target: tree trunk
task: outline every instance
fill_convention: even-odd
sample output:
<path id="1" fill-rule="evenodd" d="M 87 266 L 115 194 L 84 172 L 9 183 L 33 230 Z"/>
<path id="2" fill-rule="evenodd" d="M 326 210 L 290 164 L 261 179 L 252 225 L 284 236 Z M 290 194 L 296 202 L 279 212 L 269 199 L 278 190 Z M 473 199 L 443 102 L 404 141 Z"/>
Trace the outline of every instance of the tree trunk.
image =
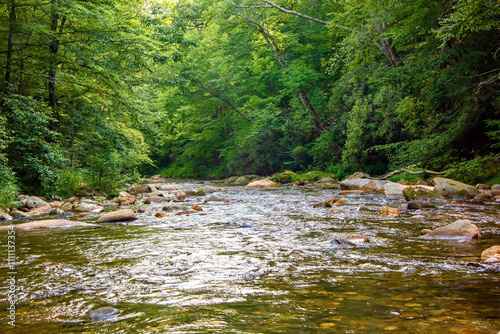
<path id="1" fill-rule="evenodd" d="M 16 10 L 15 0 L 11 0 L 11 7 L 9 17 L 9 30 L 7 44 L 6 65 L 6 69 L 4 87 L 4 92 L 8 91 L 10 85 L 12 69 L 12 60 L 13 44 L 14 28 L 14 24 L 16 19 L 15 8 Z"/>
<path id="2" fill-rule="evenodd" d="M 281 50 L 271 34 L 264 26 L 257 21 L 250 18 L 246 15 L 239 14 L 239 16 L 257 26 L 259 30 L 268 44 L 276 60 L 279 64 L 281 66 L 287 70 L 288 75 L 292 76 L 293 73 L 288 64 Z M 323 122 L 310 102 L 307 92 L 299 88 L 297 92 L 298 92 L 299 98 L 305 110 L 309 111 L 313 117 L 315 126 L 318 131 L 322 133 L 327 133 L 328 131 Z M 326 138 L 323 137 L 323 139 L 332 152 L 338 153 L 341 151 L 340 147 L 335 148 L 333 144 Z"/>
<path id="3" fill-rule="evenodd" d="M 51 25 L 50 29 L 52 33 L 51 41 L 49 47 L 51 55 L 49 66 L 48 81 L 48 102 L 53 111 L 55 111 L 57 102 L 56 99 L 56 85 L 57 65 L 57 61 L 56 56 L 58 52 L 59 48 L 59 42 L 56 36 L 57 29 L 59 16 L 58 15 L 56 5 L 57 7 L 57 0 L 51 0 L 52 11 L 51 18 Z"/>

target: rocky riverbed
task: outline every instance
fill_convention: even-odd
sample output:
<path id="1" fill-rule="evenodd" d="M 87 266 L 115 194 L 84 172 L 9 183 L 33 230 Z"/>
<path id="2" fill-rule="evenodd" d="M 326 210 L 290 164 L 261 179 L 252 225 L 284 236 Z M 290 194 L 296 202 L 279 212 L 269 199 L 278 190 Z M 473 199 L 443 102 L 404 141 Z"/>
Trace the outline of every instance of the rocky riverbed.
<path id="1" fill-rule="evenodd" d="M 500 328 L 499 244 L 500 203 L 494 189 L 472 187 L 473 193 L 453 179 L 414 188 L 370 179 L 350 180 L 339 184 L 329 181 L 306 185 L 281 185 L 266 181 L 251 185 L 229 185 L 205 182 L 170 182 L 156 178 L 150 183 L 129 189 L 116 198 L 75 198 L 53 202 L 25 197 L 3 225 L 2 245 L 6 245 L 8 228 L 13 223 L 16 235 L 17 325 L 22 333 L 36 328 L 46 333 L 118 331 L 191 333 L 196 332 L 348 332 L 353 333 L 382 332 L 429 333 L 433 332 L 492 333 Z M 7 319 L 7 294 L 0 305 L 0 317 Z M 1 270 L 4 278 L 9 269 L 5 262 Z M 9 328 L 6 320 L 0 326 L 3 332 Z M 409 207 L 410 200 L 424 205 Z M 7 291 L 8 287 L 4 279 L 1 291 Z"/>

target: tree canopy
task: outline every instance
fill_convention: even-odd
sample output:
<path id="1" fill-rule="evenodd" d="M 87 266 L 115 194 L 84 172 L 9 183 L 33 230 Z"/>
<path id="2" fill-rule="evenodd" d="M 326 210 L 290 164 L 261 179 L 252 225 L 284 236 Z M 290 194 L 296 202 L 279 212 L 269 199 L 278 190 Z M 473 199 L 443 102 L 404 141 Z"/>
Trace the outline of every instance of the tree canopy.
<path id="1" fill-rule="evenodd" d="M 377 174 L 412 165 L 439 171 L 466 160 L 497 155 L 500 141 L 499 54 L 500 3 L 483 0 L 469 1 L 275 0 L 186 0 L 182 1 L 64 0 L 10 0 L 0 3 L 0 156 L 0 179 L 5 186 L 0 194 L 3 199 L 23 190 L 48 195 L 70 193 L 77 183 L 110 190 L 117 182 L 137 181 L 138 172 L 185 177 L 222 177 L 237 174 L 269 174 L 286 169 L 297 171 L 320 169 L 342 176 L 357 170 Z"/>

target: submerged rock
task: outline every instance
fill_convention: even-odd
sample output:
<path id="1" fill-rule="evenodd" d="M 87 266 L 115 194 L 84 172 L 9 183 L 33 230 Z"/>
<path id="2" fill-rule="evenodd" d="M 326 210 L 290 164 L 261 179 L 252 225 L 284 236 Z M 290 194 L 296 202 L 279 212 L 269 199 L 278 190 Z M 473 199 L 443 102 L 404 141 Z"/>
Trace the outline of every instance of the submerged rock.
<path id="1" fill-rule="evenodd" d="M 22 230 L 27 231 L 25 230 L 43 229 L 61 228 L 84 227 L 96 226 L 95 225 L 76 221 L 65 220 L 61 219 L 53 219 L 51 220 L 46 220 L 36 221 L 14 225 L 13 225 L 15 230 Z M 1 226 L 0 231 L 4 231 L 10 228 L 8 226 Z"/>
<path id="2" fill-rule="evenodd" d="M 469 220 L 460 220 L 451 224 L 435 229 L 436 230 L 423 229 L 420 234 L 429 237 L 461 237 L 473 239 L 482 236 L 477 226 Z"/>
<path id="3" fill-rule="evenodd" d="M 482 252 L 481 257 L 481 259 L 487 262 L 491 263 L 496 262 L 500 262 L 500 245 L 496 245 L 489 248 Z"/>
<path id="4" fill-rule="evenodd" d="M 85 318 L 90 321 L 96 321 L 108 319 L 113 317 L 119 314 L 119 311 L 113 308 L 109 307 L 104 307 L 100 308 L 97 308 L 99 309 L 89 311 L 86 315 Z"/>
<path id="5" fill-rule="evenodd" d="M 393 208 L 388 206 L 384 206 L 378 210 L 378 216 L 389 217 L 400 217 L 400 214 L 398 209 L 397 208 Z"/>
<path id="6" fill-rule="evenodd" d="M 120 210 L 112 212 L 107 213 L 98 218 L 96 222 L 98 223 L 113 222 L 117 222 L 132 221 L 138 219 L 138 218 L 135 214 L 132 209 L 122 209 L 124 210 Z"/>

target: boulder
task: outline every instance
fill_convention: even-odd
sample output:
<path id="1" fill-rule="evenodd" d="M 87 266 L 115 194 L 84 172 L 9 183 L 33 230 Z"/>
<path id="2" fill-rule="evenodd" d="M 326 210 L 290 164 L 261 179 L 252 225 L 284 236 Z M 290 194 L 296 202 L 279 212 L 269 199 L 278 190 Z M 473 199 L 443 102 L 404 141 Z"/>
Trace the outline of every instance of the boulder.
<path id="1" fill-rule="evenodd" d="M 61 201 L 52 201 L 54 202 L 50 202 L 49 205 L 53 208 L 59 208 L 65 203 Z"/>
<path id="2" fill-rule="evenodd" d="M 48 206 L 49 204 L 43 200 L 37 197 L 33 196 L 31 196 L 26 200 L 26 204 L 24 205 L 29 209 L 33 209 Z"/>
<path id="3" fill-rule="evenodd" d="M 32 217 L 28 214 L 24 212 L 20 211 L 16 209 L 15 209 L 11 211 L 10 214 L 13 218 L 20 219 L 24 219 Z"/>
<path id="4" fill-rule="evenodd" d="M 129 189 L 128 192 L 130 194 L 135 196 L 136 195 L 142 194 L 145 193 L 150 193 L 157 189 L 156 188 L 148 184 L 141 184 L 137 186 Z"/>
<path id="5" fill-rule="evenodd" d="M 336 180 L 330 177 L 326 177 L 316 182 L 317 183 L 335 183 L 336 181 Z"/>
<path id="6" fill-rule="evenodd" d="M 196 204 L 190 207 L 192 208 L 192 209 L 196 211 L 203 211 L 202 207 Z"/>
<path id="7" fill-rule="evenodd" d="M 400 217 L 400 214 L 398 209 L 397 208 L 393 208 L 388 206 L 384 206 L 378 210 L 378 216 L 389 217 Z"/>
<path id="8" fill-rule="evenodd" d="M 64 214 L 64 211 L 58 208 L 52 208 L 52 209 L 49 214 L 52 215 L 60 215 Z"/>
<path id="9" fill-rule="evenodd" d="M 122 209 L 124 210 L 120 210 L 112 212 L 107 213 L 98 218 L 96 222 L 99 223 L 111 222 L 115 222 L 132 221 L 138 219 L 138 218 L 135 214 L 132 209 Z"/>
<path id="10" fill-rule="evenodd" d="M 232 177 L 228 178 L 226 182 L 229 183 L 233 183 L 237 182 L 238 178 L 237 176 L 230 176 Z"/>
<path id="11" fill-rule="evenodd" d="M 418 186 L 409 186 L 403 189 L 402 193 L 406 201 L 432 198 L 441 197 L 442 195 L 432 187 L 428 186 L 420 186 L 416 185 Z"/>
<path id="12" fill-rule="evenodd" d="M 219 191 L 220 188 L 216 188 L 212 186 L 204 186 L 201 188 L 205 194 L 213 193 Z"/>
<path id="13" fill-rule="evenodd" d="M 120 192 L 118 197 L 116 201 L 118 202 L 120 206 L 127 206 L 131 205 L 135 203 L 135 197 L 130 194 L 124 191 Z"/>
<path id="14" fill-rule="evenodd" d="M 103 210 L 103 207 L 99 204 L 95 202 L 95 203 L 86 202 L 82 202 L 75 205 L 73 210 L 79 212 L 99 212 Z M 65 207 L 66 204 L 61 207 L 61 208 L 63 211 L 67 211 L 62 207 Z"/>
<path id="15" fill-rule="evenodd" d="M 155 217 L 164 217 L 168 216 L 168 214 L 164 212 L 156 212 Z"/>
<path id="16" fill-rule="evenodd" d="M 167 183 L 167 180 L 163 177 L 159 175 L 153 175 L 148 181 L 148 183 L 153 184 L 163 183 Z"/>
<path id="17" fill-rule="evenodd" d="M 182 202 L 186 200 L 187 196 L 184 192 L 178 190 L 174 190 L 169 193 L 173 196 L 173 200 L 177 202 Z"/>
<path id="18" fill-rule="evenodd" d="M 435 208 L 435 207 L 432 203 L 415 200 L 413 200 L 408 202 L 407 207 L 408 210 L 416 210 L 428 208 Z"/>
<path id="19" fill-rule="evenodd" d="M 490 190 L 490 185 L 486 184 L 480 184 L 482 183 L 478 184 L 477 183 L 476 188 L 479 190 Z"/>
<path id="20" fill-rule="evenodd" d="M 448 198 L 472 198 L 476 196 L 479 192 L 473 187 L 469 185 L 453 180 L 445 178 L 438 178 L 433 178 L 434 189 L 440 193 L 444 196 Z"/>
<path id="21" fill-rule="evenodd" d="M 492 186 L 491 189 L 494 190 L 500 190 L 500 184 L 496 184 Z"/>
<path id="22" fill-rule="evenodd" d="M 79 200 L 79 198 L 75 196 L 68 198 L 63 201 L 66 203 L 73 203 Z"/>
<path id="23" fill-rule="evenodd" d="M 285 171 L 274 176 L 273 179 L 277 182 L 282 183 L 280 184 L 289 183 L 295 178 L 297 178 L 297 174 L 291 171 L 285 170 L 287 171 Z"/>
<path id="24" fill-rule="evenodd" d="M 477 226 L 469 220 L 460 220 L 451 224 L 432 230 L 426 229 L 422 230 L 420 234 L 429 237 L 439 238 L 442 237 L 457 237 L 468 238 L 473 239 L 482 236 Z"/>
<path id="25" fill-rule="evenodd" d="M 404 189 L 408 188 L 408 186 L 396 183 L 391 182 L 384 185 L 383 188 L 384 194 L 387 196 L 403 196 L 403 193 Z"/>
<path id="26" fill-rule="evenodd" d="M 101 307 L 101 308 L 94 310 L 88 312 L 85 317 L 88 321 L 97 321 L 107 319 L 114 317 L 119 314 L 119 311 L 113 308 L 109 307 Z"/>
<path id="27" fill-rule="evenodd" d="M 74 207 L 74 204 L 70 202 L 66 202 L 62 205 L 61 205 L 60 209 L 66 212 L 68 212 L 73 211 Z"/>
<path id="28" fill-rule="evenodd" d="M 489 248 L 482 252 L 481 257 L 481 259 L 487 262 L 500 262 L 500 245 L 496 245 Z"/>
<path id="29" fill-rule="evenodd" d="M 371 176 L 365 173 L 361 172 L 356 172 L 348 177 L 349 180 L 361 179 L 362 178 L 370 179 L 371 177 Z"/>
<path id="30" fill-rule="evenodd" d="M 25 204 L 25 202 L 21 201 L 13 201 L 15 202 L 11 202 L 9 205 L 10 208 L 19 209 L 23 208 Z"/>
<path id="31" fill-rule="evenodd" d="M 75 221 L 66 220 L 60 219 L 54 219 L 50 220 L 44 220 L 36 221 L 13 225 L 15 230 L 22 230 L 27 231 L 25 230 L 44 229 L 61 228 L 84 227 L 90 227 L 96 225 Z M 9 226 L 1 226 L 0 231 L 4 231 L 9 229 Z"/>
<path id="32" fill-rule="evenodd" d="M 375 193 L 379 191 L 379 189 L 377 185 L 374 181 L 370 181 L 361 188 L 362 191 L 366 193 Z"/>
<path id="33" fill-rule="evenodd" d="M 260 180 L 251 182 L 244 187 L 248 188 L 278 188 L 279 186 L 277 183 L 272 181 L 268 179 L 262 179 L 264 180 Z"/>
<path id="34" fill-rule="evenodd" d="M 242 176 L 238 178 L 235 182 L 235 183 L 240 184 L 248 184 L 250 182 L 249 179 L 246 178 L 248 177 Z"/>
<path id="35" fill-rule="evenodd" d="M 50 205 L 45 205 L 47 206 L 38 207 L 30 210 L 29 213 L 31 215 L 37 215 L 43 213 L 47 213 L 51 212 L 52 208 Z"/>
<path id="36" fill-rule="evenodd" d="M 153 197 L 148 197 L 144 202 L 144 204 L 161 203 L 166 202 L 170 202 L 171 198 L 160 196 L 155 196 Z"/>
<path id="37" fill-rule="evenodd" d="M 6 213 L 0 212 L 0 221 L 8 221 L 13 219 L 13 216 L 10 215 Z"/>
<path id="38" fill-rule="evenodd" d="M 490 192 L 484 192 L 479 194 L 474 197 L 475 200 L 480 200 L 480 201 L 492 199 L 492 196 Z"/>
<path id="39" fill-rule="evenodd" d="M 340 182 L 340 188 L 343 190 L 360 190 L 366 185 L 371 182 L 373 182 L 377 188 L 377 191 L 381 189 L 385 184 L 392 183 L 391 181 L 381 180 L 373 180 L 364 178 L 361 178 L 357 179 L 347 179 Z"/>

